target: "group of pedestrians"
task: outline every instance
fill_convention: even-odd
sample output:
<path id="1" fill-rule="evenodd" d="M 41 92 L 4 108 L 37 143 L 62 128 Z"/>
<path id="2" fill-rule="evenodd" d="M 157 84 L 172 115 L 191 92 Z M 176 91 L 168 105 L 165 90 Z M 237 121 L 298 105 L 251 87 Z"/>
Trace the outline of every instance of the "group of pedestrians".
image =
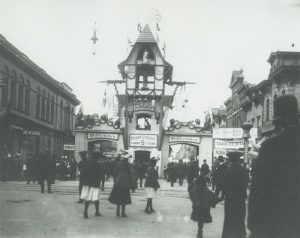
<path id="1" fill-rule="evenodd" d="M 297 101 L 295 97 L 290 95 L 285 95 L 277 98 L 274 102 L 274 123 L 276 135 L 263 142 L 259 151 L 252 173 L 251 185 L 249 190 L 248 211 L 248 219 L 247 226 L 250 232 L 250 238 L 295 238 L 300 237 L 300 137 L 299 114 Z M 217 162 L 213 168 L 213 187 L 216 189 L 214 193 L 208 189 L 204 177 L 200 170 L 200 176 L 194 181 L 192 186 L 189 191 L 193 206 L 193 211 L 190 218 L 198 223 L 198 238 L 203 237 L 203 224 L 212 222 L 212 218 L 210 212 L 210 208 L 215 206 L 218 201 L 224 200 L 224 221 L 223 225 L 222 238 L 246 238 L 246 208 L 247 192 L 249 180 L 249 172 L 245 167 L 240 158 L 242 153 L 238 151 L 231 151 L 227 153 L 228 161 L 224 162 L 224 157 L 219 157 Z M 221 191 L 221 197 L 218 196 Z"/>
<path id="2" fill-rule="evenodd" d="M 100 190 L 100 183 L 105 174 L 104 170 L 103 155 L 98 151 L 88 152 L 84 151 L 80 152 L 81 160 L 78 165 L 80 174 L 79 189 L 80 198 L 79 202 L 84 202 L 84 218 L 88 218 L 88 207 L 92 201 L 95 205 L 95 216 L 102 216 L 99 210 Z M 116 205 L 116 215 L 118 216 L 127 217 L 126 212 L 126 205 L 132 204 L 130 191 L 133 190 L 133 179 L 137 179 L 136 173 L 132 173 L 133 168 L 128 161 L 129 157 L 128 153 L 124 153 L 119 155 L 116 161 L 113 174 L 114 184 L 108 200 L 111 203 Z M 147 202 L 145 210 L 145 213 L 149 214 L 154 212 L 152 199 L 156 197 L 156 191 L 160 186 L 158 182 L 158 174 L 155 169 L 156 161 L 153 157 L 149 163 L 145 175 L 145 197 L 147 198 Z"/>
<path id="3" fill-rule="evenodd" d="M 1 181 L 16 180 L 23 180 L 26 175 L 26 166 L 24 160 L 24 159 L 20 153 L 13 153 L 11 152 L 6 144 L 5 143 L 2 147 L 0 144 L 0 173 Z"/>
<path id="4" fill-rule="evenodd" d="M 171 185 L 172 188 L 177 181 L 178 179 L 179 186 L 183 186 L 184 179 L 187 179 L 188 184 L 189 184 L 198 176 L 200 168 L 199 167 L 199 161 L 197 160 L 193 157 L 191 157 L 190 162 L 186 163 L 185 164 L 181 158 L 178 162 L 178 163 L 173 162 L 169 162 L 164 170 L 164 177 Z"/>

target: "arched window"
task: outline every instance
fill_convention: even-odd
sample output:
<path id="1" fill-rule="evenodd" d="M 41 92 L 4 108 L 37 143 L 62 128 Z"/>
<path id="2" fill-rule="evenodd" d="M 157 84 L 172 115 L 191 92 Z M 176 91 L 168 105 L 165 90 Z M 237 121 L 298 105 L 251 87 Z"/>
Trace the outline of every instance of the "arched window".
<path id="1" fill-rule="evenodd" d="M 36 117 L 39 118 L 41 117 L 40 113 L 41 103 L 41 92 L 40 87 L 37 88 L 36 101 Z"/>
<path id="2" fill-rule="evenodd" d="M 73 129 L 74 127 L 74 121 L 75 123 L 74 118 L 74 109 L 72 106 L 71 113 L 71 118 L 70 129 Z"/>
<path id="3" fill-rule="evenodd" d="M 23 111 L 24 99 L 24 79 L 21 75 L 20 77 L 18 91 L 18 109 L 21 111 Z"/>
<path id="4" fill-rule="evenodd" d="M 9 75 L 9 70 L 7 66 L 5 66 L 2 72 L 3 85 L 2 102 L 3 107 L 5 107 L 7 103 L 8 99 L 8 91 L 9 85 L 8 86 L 9 79 L 8 81 Z"/>
<path id="5" fill-rule="evenodd" d="M 57 98 L 55 98 L 54 103 L 55 112 L 54 117 L 54 124 L 57 125 L 58 110 L 58 102 Z"/>
<path id="6" fill-rule="evenodd" d="M 50 119 L 50 95 L 48 92 L 46 100 L 46 121 L 48 121 L 49 123 Z"/>
<path id="7" fill-rule="evenodd" d="M 29 114 L 30 100 L 30 91 L 31 89 L 29 80 L 26 81 L 25 92 L 25 113 Z"/>
<path id="8" fill-rule="evenodd" d="M 14 109 L 16 106 L 16 95 L 17 79 L 17 73 L 16 75 L 15 71 L 13 71 L 12 76 L 11 91 L 11 97 L 10 95 L 11 101 L 11 105 Z"/>
<path id="9" fill-rule="evenodd" d="M 269 121 L 270 117 L 270 101 L 268 98 L 266 101 L 266 121 Z"/>
<path id="10" fill-rule="evenodd" d="M 64 119 L 65 119 L 64 123 L 65 127 L 63 128 L 68 129 L 70 128 L 70 107 L 68 103 L 67 106 L 65 108 L 65 115 Z"/>
<path id="11" fill-rule="evenodd" d="M 51 114 L 50 112 L 51 116 L 51 123 L 55 122 L 54 121 L 54 115 L 55 111 L 54 113 L 55 101 L 54 97 L 52 94 L 51 107 Z"/>
<path id="12" fill-rule="evenodd" d="M 63 127 L 63 112 L 64 114 L 63 107 L 63 102 L 61 99 L 60 104 L 60 128 L 62 131 Z"/>
<path id="13" fill-rule="evenodd" d="M 46 105 L 46 93 L 43 89 L 42 96 L 42 103 L 41 108 L 42 106 L 41 111 L 41 119 L 45 120 L 45 113 L 46 109 L 45 111 L 46 107 L 45 109 Z"/>

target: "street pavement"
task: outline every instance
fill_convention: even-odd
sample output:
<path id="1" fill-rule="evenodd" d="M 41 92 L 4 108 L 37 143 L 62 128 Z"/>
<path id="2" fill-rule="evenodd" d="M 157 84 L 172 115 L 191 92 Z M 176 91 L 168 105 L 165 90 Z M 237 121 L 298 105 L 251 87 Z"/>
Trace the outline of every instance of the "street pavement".
<path id="1" fill-rule="evenodd" d="M 144 190 L 139 188 L 135 193 L 132 193 L 132 204 L 125 207 L 128 217 L 124 218 L 115 216 L 115 205 L 108 203 L 108 197 L 112 188 L 112 181 L 106 182 L 105 191 L 101 193 L 100 207 L 101 217 L 94 216 L 95 210 L 93 203 L 89 208 L 89 219 L 83 219 L 83 204 L 75 203 L 78 199 L 78 181 L 58 181 L 52 186 L 54 194 L 40 193 L 40 188 L 38 184 L 25 184 L 25 182 L 0 182 L 0 237 L 30 237 L 34 238 L 55 237 L 89 237 L 87 238 L 101 237 L 196 237 L 197 231 L 197 223 L 190 220 L 192 204 L 188 196 L 186 181 L 181 188 L 177 183 L 173 188 L 165 180 L 160 180 L 161 187 L 158 193 L 158 198 L 153 200 L 153 206 L 156 212 L 149 215 L 144 213 L 146 202 L 144 195 Z M 204 237 L 211 238 L 221 237 L 223 222 L 223 216 L 224 204 L 220 203 L 216 207 L 211 209 L 213 219 L 212 223 L 204 225 Z"/>

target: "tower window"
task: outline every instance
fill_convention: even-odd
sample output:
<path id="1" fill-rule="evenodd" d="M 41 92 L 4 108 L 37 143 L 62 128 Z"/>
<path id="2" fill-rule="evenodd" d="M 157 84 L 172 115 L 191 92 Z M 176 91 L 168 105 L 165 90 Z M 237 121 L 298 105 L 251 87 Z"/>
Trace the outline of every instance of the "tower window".
<path id="1" fill-rule="evenodd" d="M 151 119 L 151 115 L 147 114 L 139 114 L 138 116 L 137 114 L 137 119 L 136 123 L 137 121 L 136 128 L 138 130 L 151 130 L 151 125 L 150 121 Z"/>

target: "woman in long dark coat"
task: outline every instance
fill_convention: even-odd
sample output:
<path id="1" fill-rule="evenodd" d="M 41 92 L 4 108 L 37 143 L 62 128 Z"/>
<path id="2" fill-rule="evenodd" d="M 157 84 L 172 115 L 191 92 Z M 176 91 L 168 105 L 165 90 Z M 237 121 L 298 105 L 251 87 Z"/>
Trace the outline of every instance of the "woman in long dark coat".
<path id="1" fill-rule="evenodd" d="M 100 182 L 102 175 L 102 170 L 100 165 L 97 161 L 100 156 L 99 152 L 93 152 L 91 156 L 90 160 L 88 161 L 86 171 L 82 183 L 83 181 L 83 186 L 80 199 L 85 200 L 84 218 L 88 218 L 88 209 L 90 202 L 94 202 L 95 204 L 95 211 L 96 209 L 95 215 L 97 216 L 101 216 L 101 215 L 99 211 L 100 189 Z"/>
<path id="2" fill-rule="evenodd" d="M 126 217 L 125 210 L 125 206 L 132 203 L 131 202 L 130 190 L 131 188 L 131 170 L 130 165 L 128 162 L 128 156 L 123 156 L 120 162 L 118 162 L 115 168 L 114 175 L 114 185 L 110 195 L 109 200 L 112 203 L 117 205 L 116 215 L 120 217 L 120 207 L 122 207 L 122 217 Z"/>
<path id="3" fill-rule="evenodd" d="M 153 208 L 152 201 L 156 196 L 156 194 L 157 190 L 160 186 L 158 182 L 158 175 L 156 170 L 155 169 L 156 163 L 157 161 L 153 158 L 152 158 L 146 172 L 146 177 L 145 184 L 144 184 L 147 201 L 147 204 L 145 210 L 146 213 L 149 214 L 156 211 Z"/>
<path id="4" fill-rule="evenodd" d="M 191 200 L 192 200 L 192 209 L 191 219 L 194 221 L 198 222 L 198 238 L 202 238 L 203 236 L 203 227 L 204 223 L 210 223 L 212 222 L 212 218 L 210 212 L 210 207 L 215 207 L 216 203 L 217 203 L 217 199 L 213 193 L 207 188 L 206 178 L 204 176 L 200 175 L 195 181 L 190 191 L 189 190 Z"/>
<path id="5" fill-rule="evenodd" d="M 224 181 L 224 186 L 225 204 L 224 206 L 225 212 L 223 229 L 222 238 L 242 238 L 246 237 L 245 219 L 246 211 L 246 206 L 245 201 L 247 197 L 247 184 L 248 178 L 246 169 L 241 166 L 239 159 L 242 153 L 238 151 L 232 151 L 227 154 L 231 162 L 225 172 Z"/>

